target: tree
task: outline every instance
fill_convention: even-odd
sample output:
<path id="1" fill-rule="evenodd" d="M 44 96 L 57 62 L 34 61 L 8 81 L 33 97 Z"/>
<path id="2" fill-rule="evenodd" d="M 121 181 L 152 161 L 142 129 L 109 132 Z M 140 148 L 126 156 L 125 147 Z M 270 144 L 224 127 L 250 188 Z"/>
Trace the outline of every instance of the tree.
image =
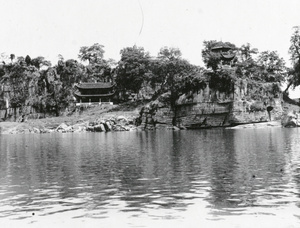
<path id="1" fill-rule="evenodd" d="M 89 81 L 97 82 L 101 81 L 99 82 L 113 81 L 112 74 L 112 68 L 109 62 L 105 60 L 104 60 L 100 63 L 90 64 L 86 66 L 87 73 L 87 77 Z"/>
<path id="2" fill-rule="evenodd" d="M 28 66 L 32 64 L 31 61 L 32 61 L 30 56 L 28 54 L 25 58 L 25 61 L 27 65 Z"/>
<path id="3" fill-rule="evenodd" d="M 259 54 L 257 62 L 258 66 L 261 68 L 261 79 L 266 82 L 277 82 L 282 83 L 285 79 L 286 70 L 285 63 L 284 59 L 279 57 L 279 54 L 275 51 L 264 51 Z"/>
<path id="4" fill-rule="evenodd" d="M 257 62 L 253 56 L 254 55 L 258 54 L 258 49 L 256 48 L 252 48 L 250 44 L 248 43 L 244 45 L 237 49 L 237 57 L 238 61 L 235 63 L 236 69 L 236 76 L 239 78 L 245 79 L 249 79 L 260 80 L 259 70 L 260 70 L 258 65 Z"/>
<path id="5" fill-rule="evenodd" d="M 156 60 L 152 61 L 152 82 L 161 84 L 161 89 L 160 93 L 166 92 L 170 91 L 170 104 L 173 109 L 177 108 L 176 107 L 176 100 L 183 94 L 190 91 L 195 91 L 200 88 L 205 86 L 204 78 L 200 68 L 196 66 L 191 64 L 186 60 L 181 58 L 181 51 L 176 48 L 162 47 L 160 51 Z"/>
<path id="6" fill-rule="evenodd" d="M 253 61 L 253 54 L 257 54 L 258 53 L 258 49 L 256 48 L 251 48 L 251 46 L 248 42 L 247 44 L 241 46 L 238 50 L 238 51 L 240 54 L 241 60 L 242 62 Z"/>
<path id="7" fill-rule="evenodd" d="M 38 57 L 31 59 L 31 64 L 37 68 L 39 70 L 44 66 L 49 67 L 51 66 L 51 62 L 47 60 L 45 60 L 45 58 L 41 56 L 38 56 Z"/>
<path id="8" fill-rule="evenodd" d="M 64 59 L 63 55 L 60 54 L 57 56 L 59 61 L 62 60 L 60 61 L 64 61 Z"/>
<path id="9" fill-rule="evenodd" d="M 15 54 L 10 54 L 10 59 L 12 63 L 15 58 Z"/>
<path id="10" fill-rule="evenodd" d="M 291 37 L 290 41 L 291 45 L 290 43 L 289 53 L 291 57 L 290 59 L 292 63 L 292 67 L 288 72 L 288 80 L 287 78 L 288 83 L 287 87 L 284 92 L 287 93 L 288 89 L 291 87 L 295 88 L 296 87 L 300 85 L 300 26 L 297 26 L 293 28 L 294 30 L 294 32 Z"/>
<path id="11" fill-rule="evenodd" d="M 59 60 L 57 65 L 56 67 L 57 75 L 58 73 L 60 79 L 63 84 L 64 87 L 72 88 L 74 83 L 78 83 L 82 81 L 86 81 L 87 80 L 86 77 L 87 77 L 86 72 L 86 67 L 82 64 L 78 62 L 79 61 L 72 59 L 68 59 L 70 60 L 62 61 L 64 60 Z"/>
<path id="12" fill-rule="evenodd" d="M 300 61 L 300 26 L 295 26 L 294 29 L 294 33 L 292 35 L 290 40 L 291 44 L 290 48 L 289 49 L 289 53 L 291 56 L 291 60 L 293 64 L 294 64 Z"/>
<path id="13" fill-rule="evenodd" d="M 105 52 L 104 50 L 104 46 L 97 43 L 96 43 L 91 46 L 84 46 L 80 48 L 80 53 L 78 56 L 81 61 L 88 61 L 90 65 L 91 64 L 99 63 L 99 62 L 103 61 L 103 56 Z"/>
<path id="14" fill-rule="evenodd" d="M 87 72 L 86 71 L 87 75 L 89 81 L 97 82 L 98 81 L 107 81 L 112 80 L 111 76 L 112 66 L 113 61 L 111 59 L 107 60 L 106 61 L 103 57 L 104 53 L 104 46 L 97 43 L 89 47 L 85 46 L 80 48 L 80 54 L 78 55 L 81 61 L 88 61 L 88 65 L 86 66 Z"/>
<path id="15" fill-rule="evenodd" d="M 159 83 L 162 88 L 167 85 L 168 85 L 168 77 L 169 77 L 172 70 L 177 71 L 179 70 L 175 68 L 175 62 L 181 60 L 181 56 L 182 56 L 181 52 L 178 48 L 168 47 L 162 47 L 159 52 L 157 58 L 151 61 L 151 68 L 152 72 L 151 79 L 151 84 L 154 85 L 158 83 Z"/>
<path id="16" fill-rule="evenodd" d="M 216 40 L 211 40 L 209 41 L 204 41 L 203 44 L 204 47 L 202 51 L 202 55 L 203 61 L 207 68 L 209 68 L 215 70 L 219 64 L 220 62 L 220 56 L 215 54 L 211 52 L 212 47 L 214 47 L 217 42 Z"/>
<path id="17" fill-rule="evenodd" d="M 166 46 L 161 48 L 158 54 L 158 59 L 165 60 L 172 60 L 181 58 L 182 54 L 179 48 L 170 47 L 166 47 Z"/>
<path id="18" fill-rule="evenodd" d="M 26 99 L 28 96 L 28 76 L 30 72 L 28 72 L 26 67 L 25 69 L 21 62 L 22 61 L 17 61 L 7 66 L 6 70 L 8 78 L 9 83 L 11 87 L 10 96 L 10 102 L 12 107 L 14 108 L 21 107 L 24 103 Z"/>
<path id="19" fill-rule="evenodd" d="M 118 63 L 116 70 L 116 80 L 119 91 L 124 95 L 127 91 L 131 91 L 137 94 L 141 88 L 141 86 L 146 77 L 147 73 L 150 73 L 150 56 L 148 52 L 145 52 L 144 48 L 135 46 L 125 48 L 120 51 L 121 59 Z"/>

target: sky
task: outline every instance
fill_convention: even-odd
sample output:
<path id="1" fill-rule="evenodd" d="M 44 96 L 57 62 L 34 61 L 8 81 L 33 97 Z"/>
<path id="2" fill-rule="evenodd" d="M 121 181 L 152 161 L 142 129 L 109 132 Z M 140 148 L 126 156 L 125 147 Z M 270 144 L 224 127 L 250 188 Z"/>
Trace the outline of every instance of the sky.
<path id="1" fill-rule="evenodd" d="M 143 48 L 155 57 L 162 46 L 178 47 L 182 53 L 182 57 L 197 65 L 203 66 L 201 54 L 204 40 L 215 40 L 233 43 L 237 46 L 249 43 L 260 51 L 278 51 L 279 55 L 285 59 L 286 63 L 290 65 L 288 50 L 294 26 L 300 25 L 300 0 L 294 0 L 0 0 L 1 5 L 0 22 L 1 29 L 0 44 L 0 53 L 11 54 L 18 56 L 24 56 L 28 55 L 32 57 L 42 56 L 49 60 L 55 65 L 60 54 L 66 59 L 77 59 L 80 47 L 85 46 L 90 46 L 96 43 L 104 45 L 104 59 L 112 58 L 118 61 L 120 57 L 120 49 L 136 45 Z"/>

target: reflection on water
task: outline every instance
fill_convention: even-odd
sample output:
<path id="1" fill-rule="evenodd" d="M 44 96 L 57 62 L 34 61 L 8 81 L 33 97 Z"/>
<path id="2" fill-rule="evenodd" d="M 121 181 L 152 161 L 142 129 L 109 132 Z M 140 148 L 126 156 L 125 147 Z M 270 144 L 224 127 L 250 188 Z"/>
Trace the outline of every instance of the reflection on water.
<path id="1" fill-rule="evenodd" d="M 81 227 L 101 224 L 104 227 L 161 227 L 165 226 L 180 227 L 199 227 L 199 223 L 206 227 L 252 227 L 256 224 L 266 224 L 259 227 L 300 227 L 300 205 L 299 201 L 300 183 L 300 131 L 296 129 L 274 129 L 215 130 L 134 132 L 36 135 L 0 135 L 0 221 L 8 227 L 12 225 L 28 225 L 38 227 L 51 224 L 63 227 L 70 225 Z"/>

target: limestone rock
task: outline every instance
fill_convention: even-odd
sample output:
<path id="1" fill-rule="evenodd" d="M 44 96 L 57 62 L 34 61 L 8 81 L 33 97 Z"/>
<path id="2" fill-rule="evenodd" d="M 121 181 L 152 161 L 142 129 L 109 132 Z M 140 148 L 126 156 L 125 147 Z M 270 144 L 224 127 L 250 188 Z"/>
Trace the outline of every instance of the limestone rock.
<path id="1" fill-rule="evenodd" d="M 128 123 L 128 121 L 126 117 L 122 116 L 118 116 L 117 119 L 118 124 L 125 125 L 129 124 Z"/>
<path id="2" fill-rule="evenodd" d="M 57 132 L 63 132 L 61 133 L 69 132 L 73 132 L 73 127 L 71 126 L 66 125 L 68 124 L 63 123 L 59 125 L 56 129 Z"/>
<path id="3" fill-rule="evenodd" d="M 93 131 L 96 132 L 102 132 L 103 130 L 103 124 L 99 124 L 99 125 L 94 126 Z"/>
<path id="4" fill-rule="evenodd" d="M 295 111 L 291 111 L 293 112 L 289 112 L 286 116 L 283 117 L 282 122 L 282 126 L 285 127 L 299 127 L 300 125 L 299 113 L 298 115 Z"/>
<path id="5" fill-rule="evenodd" d="M 113 125 L 112 129 L 115 131 L 128 131 L 129 129 L 121 125 L 117 124 L 115 125 Z"/>

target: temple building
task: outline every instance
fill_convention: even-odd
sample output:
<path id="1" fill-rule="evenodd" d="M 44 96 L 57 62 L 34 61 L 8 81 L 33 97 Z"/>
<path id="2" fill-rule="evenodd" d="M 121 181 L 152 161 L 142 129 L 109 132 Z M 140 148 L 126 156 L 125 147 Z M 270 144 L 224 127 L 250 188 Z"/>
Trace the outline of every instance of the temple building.
<path id="1" fill-rule="evenodd" d="M 96 83 L 82 83 L 75 85 L 76 89 L 74 93 L 75 98 L 79 105 L 82 103 L 87 103 L 91 104 L 92 103 L 108 103 L 106 102 L 112 103 L 113 95 L 114 97 L 115 92 L 114 88 L 115 86 L 116 85 L 111 82 L 100 82 Z"/>
<path id="2" fill-rule="evenodd" d="M 217 42 L 215 46 L 211 48 L 211 52 L 217 54 L 219 54 L 221 59 L 221 66 L 227 65 L 231 65 L 233 60 L 234 60 L 236 55 L 232 47 L 227 44 L 222 42 Z"/>

